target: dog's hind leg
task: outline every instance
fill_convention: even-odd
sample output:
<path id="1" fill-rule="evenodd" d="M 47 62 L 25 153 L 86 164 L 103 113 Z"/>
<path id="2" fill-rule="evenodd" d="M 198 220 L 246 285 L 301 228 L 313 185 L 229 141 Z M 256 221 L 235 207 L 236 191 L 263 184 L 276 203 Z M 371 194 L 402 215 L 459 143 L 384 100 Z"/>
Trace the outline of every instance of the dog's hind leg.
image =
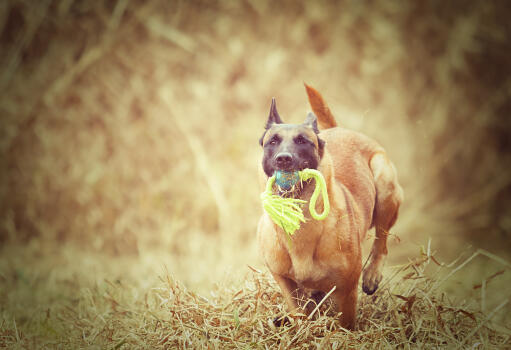
<path id="1" fill-rule="evenodd" d="M 356 324 L 357 302 L 357 284 L 350 290 L 336 290 L 332 296 L 334 300 L 336 307 L 337 311 L 342 313 L 339 320 L 342 326 L 347 329 L 354 330 Z"/>
<path id="2" fill-rule="evenodd" d="M 377 153 L 370 159 L 370 165 L 374 178 L 376 190 L 376 201 L 373 216 L 373 223 L 375 227 L 376 236 L 371 251 L 369 265 L 363 270 L 363 283 L 362 287 L 364 292 L 370 295 L 374 293 L 378 287 L 382 277 L 382 272 L 387 252 L 387 238 L 390 229 L 394 224 L 397 218 L 399 207 L 403 199 L 403 191 L 397 180 L 397 176 L 395 168 L 384 153 Z"/>

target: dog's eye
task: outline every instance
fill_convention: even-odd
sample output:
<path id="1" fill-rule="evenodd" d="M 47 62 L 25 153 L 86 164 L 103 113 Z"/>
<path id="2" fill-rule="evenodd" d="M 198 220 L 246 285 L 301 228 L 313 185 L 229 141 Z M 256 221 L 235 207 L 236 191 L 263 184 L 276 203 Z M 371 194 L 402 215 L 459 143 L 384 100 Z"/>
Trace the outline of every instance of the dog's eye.
<path id="1" fill-rule="evenodd" d="M 271 145 L 275 145 L 279 143 L 280 139 L 276 136 L 274 136 L 274 137 L 270 139 L 269 144 Z"/>
<path id="2" fill-rule="evenodd" d="M 308 142 L 303 136 L 299 135 L 300 136 L 297 136 L 294 140 L 296 144 L 304 144 Z"/>

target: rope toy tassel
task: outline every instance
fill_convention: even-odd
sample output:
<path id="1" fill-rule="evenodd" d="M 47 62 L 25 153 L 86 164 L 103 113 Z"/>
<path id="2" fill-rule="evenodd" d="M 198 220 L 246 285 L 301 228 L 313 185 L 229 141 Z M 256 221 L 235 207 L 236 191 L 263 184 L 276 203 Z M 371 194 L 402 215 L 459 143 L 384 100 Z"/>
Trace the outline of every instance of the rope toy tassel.
<path id="1" fill-rule="evenodd" d="M 266 190 L 261 195 L 262 204 L 264 209 L 268 214 L 274 223 L 281 227 L 284 231 L 290 235 L 294 234 L 296 230 L 298 230 L 300 226 L 300 222 L 306 222 L 300 205 L 306 203 L 306 201 L 292 198 L 285 198 L 273 194 L 272 189 L 273 185 L 275 182 L 275 174 L 273 176 L 269 178 L 266 186 Z"/>
<path id="2" fill-rule="evenodd" d="M 305 218 L 301 207 L 306 201 L 300 199 L 290 198 L 286 198 L 273 194 L 273 186 L 276 180 L 276 174 L 268 179 L 265 191 L 261 195 L 262 204 L 264 209 L 268 214 L 274 223 L 283 229 L 288 235 L 292 235 L 300 228 L 301 222 L 305 222 Z M 319 171 L 312 169 L 305 169 L 298 172 L 299 178 L 302 182 L 311 178 L 315 178 L 315 188 L 309 203 L 309 211 L 312 217 L 316 220 L 324 220 L 328 215 L 330 208 L 328 195 L 324 178 Z M 318 214 L 315 207 L 320 191 L 322 195 L 324 209 L 322 214 Z"/>

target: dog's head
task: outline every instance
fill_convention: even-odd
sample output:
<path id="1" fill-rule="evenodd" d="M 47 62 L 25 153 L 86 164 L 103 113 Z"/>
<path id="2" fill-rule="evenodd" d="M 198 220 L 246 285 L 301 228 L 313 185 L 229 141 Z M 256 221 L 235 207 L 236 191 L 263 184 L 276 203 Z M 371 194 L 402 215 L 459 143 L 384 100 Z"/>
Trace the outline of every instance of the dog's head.
<path id="1" fill-rule="evenodd" d="M 319 133 L 316 116 L 309 112 L 303 124 L 284 124 L 277 111 L 275 100 L 273 97 L 265 132 L 260 139 L 260 143 L 264 150 L 262 165 L 265 172 L 268 177 L 272 176 L 274 172 L 278 170 L 290 172 L 307 168 L 313 169 L 317 169 L 323 154 L 325 142 L 318 137 Z"/>

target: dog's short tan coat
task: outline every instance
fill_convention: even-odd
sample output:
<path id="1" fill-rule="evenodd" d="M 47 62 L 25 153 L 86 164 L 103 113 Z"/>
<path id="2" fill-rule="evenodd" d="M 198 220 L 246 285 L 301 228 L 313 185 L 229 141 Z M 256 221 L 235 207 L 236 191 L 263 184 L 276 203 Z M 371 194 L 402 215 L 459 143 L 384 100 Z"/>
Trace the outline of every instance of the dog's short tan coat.
<path id="1" fill-rule="evenodd" d="M 322 129 L 319 136 L 326 144 L 318 169 L 324 176 L 327 186 L 331 209 L 330 213 L 324 221 L 316 221 L 311 218 L 308 210 L 304 210 L 307 220 L 291 238 L 291 244 L 285 232 L 273 223 L 265 212 L 258 223 L 258 239 L 262 255 L 268 267 L 279 286 L 291 312 L 295 312 L 299 306 L 296 300 L 303 296 L 305 288 L 325 292 L 329 292 L 335 286 L 332 296 L 338 311 L 342 312 L 341 324 L 349 329 L 355 327 L 357 302 L 357 287 L 362 268 L 362 258 L 361 243 L 370 228 L 375 227 L 376 236 L 372 249 L 369 263 L 363 273 L 363 288 L 369 295 L 375 291 L 382 277 L 382 270 L 387 251 L 386 241 L 390 228 L 394 225 L 403 196 L 403 192 L 398 182 L 395 168 L 388 158 L 383 148 L 371 139 L 357 132 L 336 126 L 335 120 L 319 93 L 311 87 L 306 85 L 309 101 Z M 313 186 L 307 186 L 299 197 L 308 201 L 312 193 Z M 266 183 L 268 177 L 261 168 L 260 174 L 262 189 Z M 317 211 L 322 212 L 322 203 L 318 200 Z"/>

